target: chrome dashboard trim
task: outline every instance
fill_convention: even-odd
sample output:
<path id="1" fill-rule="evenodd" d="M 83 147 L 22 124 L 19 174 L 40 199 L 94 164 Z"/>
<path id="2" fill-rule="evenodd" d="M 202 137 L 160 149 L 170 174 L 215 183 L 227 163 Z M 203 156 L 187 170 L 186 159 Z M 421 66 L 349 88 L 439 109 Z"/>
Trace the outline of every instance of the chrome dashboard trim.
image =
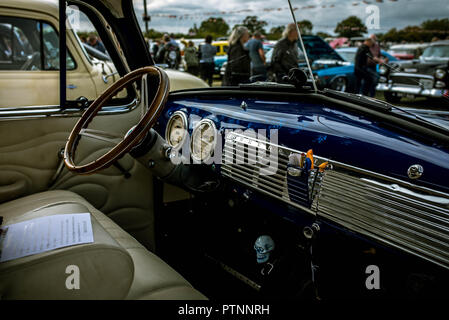
<path id="1" fill-rule="evenodd" d="M 241 141 L 255 140 L 259 144 L 265 144 L 268 148 L 278 148 L 279 158 L 279 167 L 274 175 L 260 176 L 260 164 L 237 164 L 224 161 L 221 168 L 222 175 L 270 197 L 309 213 L 333 222 L 350 231 L 355 232 L 384 244 L 419 257 L 443 267 L 449 270 L 449 194 L 417 185 L 412 183 L 328 159 L 314 156 L 315 167 L 328 160 L 328 164 L 324 172 L 312 169 L 309 178 L 309 195 L 311 203 L 310 207 L 293 202 L 287 179 L 287 162 L 289 153 L 299 154 L 303 152 L 245 136 Z M 237 155 L 233 150 L 236 138 L 225 140 L 223 160 L 232 155 L 232 159 L 236 159 Z"/>
<path id="2" fill-rule="evenodd" d="M 323 175 L 320 190 L 313 202 L 312 208 L 318 216 L 328 219 L 348 229 L 359 233 L 437 264 L 449 269 L 449 195 L 433 190 L 416 186 L 406 182 L 390 178 L 359 169 L 333 163 L 333 170 L 327 170 Z"/>

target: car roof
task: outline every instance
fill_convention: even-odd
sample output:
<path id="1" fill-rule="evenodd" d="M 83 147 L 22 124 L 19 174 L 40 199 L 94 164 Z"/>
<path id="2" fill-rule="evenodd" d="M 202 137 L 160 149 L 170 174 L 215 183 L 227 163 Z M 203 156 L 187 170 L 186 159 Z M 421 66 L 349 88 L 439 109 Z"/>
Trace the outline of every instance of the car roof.
<path id="1" fill-rule="evenodd" d="M 449 40 L 439 40 L 441 41 L 437 41 L 430 43 L 431 46 L 444 45 L 449 45 Z"/>
<path id="2" fill-rule="evenodd" d="M 429 45 L 428 43 L 415 43 L 413 44 L 403 44 L 393 45 L 389 48 L 392 49 L 412 49 L 417 48 L 430 46 Z"/>
<path id="3" fill-rule="evenodd" d="M 40 0 L 36 1 L 22 0 L 1 0 L 0 7 L 6 7 L 18 9 L 25 9 L 30 10 L 37 11 L 50 14 L 57 18 L 59 14 L 58 5 L 58 0 Z"/>
<path id="4" fill-rule="evenodd" d="M 356 47 L 344 47 L 335 49 L 338 53 L 338 51 L 345 52 L 352 52 L 357 51 L 358 48 Z"/>

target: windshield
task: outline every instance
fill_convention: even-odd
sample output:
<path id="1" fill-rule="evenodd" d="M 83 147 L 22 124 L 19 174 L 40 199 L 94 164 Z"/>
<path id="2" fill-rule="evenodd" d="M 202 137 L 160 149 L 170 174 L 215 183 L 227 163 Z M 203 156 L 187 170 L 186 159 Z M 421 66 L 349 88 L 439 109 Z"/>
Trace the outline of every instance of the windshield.
<path id="1" fill-rule="evenodd" d="M 346 61 L 353 63 L 355 59 L 356 52 L 342 51 L 338 51 L 338 54 Z"/>
<path id="2" fill-rule="evenodd" d="M 391 49 L 390 51 L 395 54 L 409 54 L 413 55 L 415 53 L 415 49 Z"/>
<path id="3" fill-rule="evenodd" d="M 338 60 L 341 61 L 342 59 L 324 40 L 317 36 L 303 36 L 303 40 L 308 56 L 311 60 L 324 59 Z M 299 48 L 301 53 L 301 49 Z M 299 41 L 298 44 L 299 46 Z"/>
<path id="4" fill-rule="evenodd" d="M 434 45 L 436 46 L 431 46 L 425 49 L 422 55 L 422 57 L 427 58 L 442 58 L 449 59 L 449 45 Z"/>
<path id="5" fill-rule="evenodd" d="M 447 110 L 449 99 L 449 84 L 446 69 L 436 73 L 436 67 L 429 66 L 432 59 L 438 64 L 449 56 L 449 44 L 443 41 L 449 34 L 445 18 L 437 19 L 423 10 L 420 25 L 413 19 L 407 20 L 408 27 L 403 27 L 400 2 L 409 0 L 387 1 L 332 1 L 332 5 L 325 5 L 323 0 L 319 1 L 322 5 L 312 6 L 300 4 L 314 1 L 292 1 L 292 9 L 299 29 L 318 90 L 328 89 L 362 95 L 406 107 L 427 109 L 431 108 Z M 276 87 L 275 83 L 285 83 L 286 76 L 293 67 L 303 70 L 310 76 L 301 41 L 293 42 L 298 38 L 295 24 L 287 0 L 254 1 L 236 0 L 227 1 L 205 0 L 188 0 L 180 7 L 180 1 L 154 1 L 132 0 L 137 18 L 145 38 L 149 44 L 148 48 L 154 62 L 165 69 L 170 76 L 172 90 L 177 89 L 232 86 L 236 87 L 242 84 L 255 83 L 266 88 L 270 87 L 264 81 Z M 381 12 L 390 14 L 382 17 L 380 26 L 373 25 L 377 20 L 367 20 L 366 10 L 375 5 Z M 358 50 L 371 41 L 374 46 L 368 50 Z M 424 53 L 422 61 L 409 61 Z M 436 80 L 435 74 L 443 78 Z M 142 19 L 147 14 L 148 20 Z M 433 46 L 424 51 L 428 45 Z"/>

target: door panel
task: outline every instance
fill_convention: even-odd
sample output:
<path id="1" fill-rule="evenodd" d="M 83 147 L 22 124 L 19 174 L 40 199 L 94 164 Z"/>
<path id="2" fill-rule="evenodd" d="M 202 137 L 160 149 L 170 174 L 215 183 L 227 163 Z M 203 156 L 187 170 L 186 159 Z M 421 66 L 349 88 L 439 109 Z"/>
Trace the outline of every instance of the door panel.
<path id="1" fill-rule="evenodd" d="M 0 116 L 0 202 L 39 192 L 48 190 L 50 181 L 57 169 L 59 162 L 58 153 L 65 145 L 66 140 L 78 117 L 51 117 L 32 119 L 17 119 L 3 120 Z M 51 189 L 71 190 L 81 195 L 103 212 L 108 215 L 120 225 L 145 245 L 151 249 L 153 241 L 153 216 L 152 177 L 149 171 L 127 154 L 119 163 L 132 174 L 128 180 L 117 168 L 111 167 L 93 175 L 81 176 L 73 174 L 64 168 L 61 174 Z M 96 118 L 91 127 L 100 130 L 124 134 L 139 120 L 141 111 L 138 107 L 129 112 L 120 114 L 102 115 Z M 90 141 L 95 152 L 80 153 L 79 161 L 89 161 L 99 152 L 103 152 L 104 146 L 101 141 Z"/>
<path id="2" fill-rule="evenodd" d="M 128 180 L 117 168 L 112 167 L 93 175 L 81 176 L 70 173 L 65 167 L 54 182 L 53 178 L 61 164 L 59 154 L 78 118 L 72 114 L 61 114 L 59 107 L 59 42 L 57 32 L 57 8 L 49 3 L 47 10 L 44 3 L 39 5 L 40 10 L 30 10 L 29 6 L 18 3 L 16 9 L 5 8 L 0 3 L 0 47 L 5 49 L 0 56 L 0 203 L 32 194 L 52 189 L 70 190 L 83 196 L 97 208 L 108 215 L 149 249 L 153 249 L 153 221 L 152 176 L 144 167 L 128 155 L 119 160 L 121 165 L 132 174 Z M 81 95 L 93 100 L 119 77 L 115 74 L 107 79 L 107 84 L 103 79 L 103 75 L 113 74 L 116 69 L 112 61 L 97 61 L 85 53 L 74 31 L 68 29 L 67 36 L 68 58 L 67 69 L 67 99 L 74 100 Z M 91 123 L 90 128 L 124 135 L 140 119 L 141 111 L 138 107 L 128 112 L 100 115 Z M 91 160 L 106 148 L 101 141 L 89 141 L 89 148 L 78 153 L 77 163 Z M 26 106 L 54 106 L 45 108 L 45 115 Z M 18 113 L 24 111 L 27 115 L 26 117 Z M 16 108 L 11 110 L 3 108 Z"/>

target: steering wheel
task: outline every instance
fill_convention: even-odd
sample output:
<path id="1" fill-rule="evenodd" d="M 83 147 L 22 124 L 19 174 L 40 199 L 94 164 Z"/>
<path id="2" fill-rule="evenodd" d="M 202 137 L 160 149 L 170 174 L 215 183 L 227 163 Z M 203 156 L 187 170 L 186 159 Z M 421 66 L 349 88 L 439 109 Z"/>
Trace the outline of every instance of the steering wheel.
<path id="1" fill-rule="evenodd" d="M 66 167 L 71 171 L 80 174 L 92 174 L 110 165 L 128 152 L 142 140 L 157 120 L 165 105 L 169 91 L 169 80 L 167 75 L 161 68 L 150 66 L 134 70 L 120 79 L 102 93 L 85 111 L 72 130 L 67 141 L 64 152 L 64 159 Z M 142 79 L 140 102 L 147 110 L 136 126 L 123 137 L 112 133 L 87 128 L 90 123 L 110 98 L 139 78 Z M 83 165 L 75 165 L 74 160 L 77 147 L 82 136 L 100 140 L 116 144 L 113 148 L 103 155 L 95 160 Z M 159 81 L 158 88 L 151 104 L 148 107 L 148 94 L 147 75 L 157 76 Z M 122 140 L 116 145 L 117 139 Z"/>

